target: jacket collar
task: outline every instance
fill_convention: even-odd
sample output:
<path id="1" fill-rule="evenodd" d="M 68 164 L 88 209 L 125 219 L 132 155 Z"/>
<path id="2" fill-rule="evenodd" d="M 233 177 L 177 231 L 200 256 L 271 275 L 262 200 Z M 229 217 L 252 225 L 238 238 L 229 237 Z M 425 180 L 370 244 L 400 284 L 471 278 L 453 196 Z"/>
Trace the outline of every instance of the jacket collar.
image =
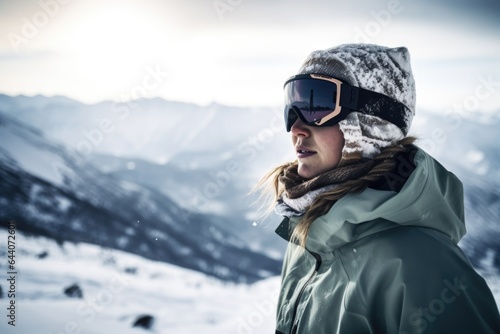
<path id="1" fill-rule="evenodd" d="M 436 229 L 446 234 L 457 244 L 465 232 L 463 197 L 463 190 L 461 182 L 451 173 L 423 151 L 418 149 L 414 157 L 415 168 L 403 186 L 399 191 L 384 191 L 368 188 L 357 194 L 349 194 L 338 200 L 326 214 L 316 219 L 311 226 L 306 242 L 306 248 L 311 251 L 319 253 L 327 253 L 345 244 L 382 231 L 401 226 L 418 226 Z M 284 218 L 275 232 L 284 239 L 290 242 L 290 236 L 300 217 Z"/>

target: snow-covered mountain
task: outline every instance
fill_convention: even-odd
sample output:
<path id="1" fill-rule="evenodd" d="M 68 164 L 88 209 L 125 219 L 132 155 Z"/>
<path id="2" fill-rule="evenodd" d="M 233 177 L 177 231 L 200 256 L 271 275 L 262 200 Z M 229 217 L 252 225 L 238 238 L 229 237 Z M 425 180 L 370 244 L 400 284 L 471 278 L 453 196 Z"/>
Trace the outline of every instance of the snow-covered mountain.
<path id="1" fill-rule="evenodd" d="M 128 182 L 169 197 L 182 208 L 196 212 L 216 214 L 227 228 L 242 238 L 246 246 L 279 258 L 284 246 L 272 233 L 278 217 L 260 220 L 256 207 L 251 205 L 253 198 L 245 195 L 265 171 L 282 162 L 293 159 L 293 153 L 279 108 L 235 108 L 214 104 L 205 107 L 155 98 L 126 103 L 104 102 L 94 105 L 87 105 L 62 97 L 36 96 L 32 97 L 0 95 L 0 110 L 11 117 L 30 124 L 49 138 L 73 148 L 80 160 L 91 163 L 101 172 L 122 182 Z M 500 271 L 500 204 L 500 152 L 497 147 L 499 114 L 485 114 L 478 111 L 463 113 L 451 110 L 437 113 L 418 109 L 411 132 L 421 139 L 416 143 L 427 151 L 463 181 L 465 190 L 466 215 L 468 232 L 461 244 L 477 268 L 490 260 L 494 271 Z"/>
<path id="2" fill-rule="evenodd" d="M 19 230 L 52 238 L 59 241 L 85 242 L 135 253 L 150 259 L 166 262 L 193 269 L 227 280 L 245 282 L 250 282 L 277 274 L 280 269 L 280 261 L 250 249 L 242 237 L 232 232 L 226 227 L 229 223 L 225 217 L 194 212 L 180 207 L 168 197 L 154 189 L 102 173 L 72 151 L 60 145 L 53 144 L 38 131 L 0 114 L 0 131 L 2 135 L 0 146 L 0 220 L 7 221 L 13 220 L 17 222 Z"/>
<path id="3" fill-rule="evenodd" d="M 72 149 L 79 160 L 92 162 L 99 170 L 123 179 L 151 187 L 168 196 L 182 207 L 191 211 L 222 215 L 229 220 L 226 226 L 242 236 L 252 249 L 263 251 L 275 258 L 281 258 L 285 245 L 275 237 L 274 230 L 278 217 L 272 217 L 263 221 L 256 207 L 251 205 L 256 197 L 246 195 L 258 177 L 271 167 L 294 156 L 292 150 L 288 148 L 289 138 L 283 131 L 282 114 L 271 108 L 251 109 L 235 108 L 214 104 L 204 107 L 184 103 L 167 101 L 157 98 L 128 103 L 118 103 L 107 101 L 93 105 L 86 105 L 64 97 L 26 96 L 9 96 L 0 94 L 0 111 L 43 132 L 45 137 Z M 274 147 L 288 147 L 275 152 Z"/>
<path id="4" fill-rule="evenodd" d="M 92 105 L 88 105 L 63 97 L 47 97 L 39 95 L 34 97 L 20 96 L 14 97 L 0 94 L 0 111 L 20 121 L 28 123 L 43 132 L 48 139 L 53 139 L 73 148 L 84 157 L 97 153 L 139 158 L 162 164 L 169 162 L 184 168 L 195 169 L 199 167 L 208 168 L 215 164 L 219 166 L 221 160 L 239 160 L 242 164 L 257 159 L 273 161 L 279 161 L 292 153 L 291 149 L 282 154 L 265 149 L 275 142 L 288 140 L 288 136 L 282 132 L 283 122 L 281 112 L 271 108 L 237 108 L 214 104 L 203 106 L 179 102 L 168 101 L 158 98 L 141 100 L 127 103 L 107 101 Z"/>

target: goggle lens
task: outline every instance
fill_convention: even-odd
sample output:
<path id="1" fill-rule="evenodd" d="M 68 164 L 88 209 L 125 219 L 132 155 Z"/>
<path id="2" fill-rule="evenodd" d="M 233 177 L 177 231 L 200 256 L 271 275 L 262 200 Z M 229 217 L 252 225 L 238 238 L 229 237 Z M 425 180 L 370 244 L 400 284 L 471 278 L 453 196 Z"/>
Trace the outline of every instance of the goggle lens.
<path id="1" fill-rule="evenodd" d="M 292 81 L 285 87 L 285 105 L 288 110 L 294 107 L 299 110 L 304 119 L 309 123 L 313 123 L 317 122 L 335 110 L 336 106 L 337 86 L 336 84 L 327 81 L 314 79 L 304 79 Z"/>
<path id="2" fill-rule="evenodd" d="M 326 80 L 317 75 L 298 75 L 288 80 L 285 84 L 285 118 L 287 132 L 299 117 L 305 124 L 315 126 L 328 125 L 332 125 L 331 121 L 326 124 L 325 123 L 337 116 L 340 112 L 339 100 L 340 98 L 340 87 L 341 83 L 339 80 L 331 78 Z"/>

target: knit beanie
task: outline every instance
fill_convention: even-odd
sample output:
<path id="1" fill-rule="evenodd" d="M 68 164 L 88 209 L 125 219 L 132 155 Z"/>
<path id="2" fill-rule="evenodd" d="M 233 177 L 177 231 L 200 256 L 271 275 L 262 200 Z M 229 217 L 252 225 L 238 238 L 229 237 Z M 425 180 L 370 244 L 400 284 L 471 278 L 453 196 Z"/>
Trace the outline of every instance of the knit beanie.
<path id="1" fill-rule="evenodd" d="M 377 92 L 393 98 L 406 106 L 404 113 L 400 115 L 401 119 L 406 126 L 401 128 L 379 117 L 359 112 L 352 112 L 343 120 L 339 122 L 340 129 L 343 133 L 345 141 L 339 166 L 344 166 L 357 162 L 362 159 L 371 159 L 380 152 L 382 148 L 390 146 L 407 135 L 415 110 L 415 84 L 411 69 L 409 51 L 404 47 L 392 48 L 370 44 L 344 44 L 330 49 L 314 51 L 306 59 L 299 70 L 299 74 L 321 74 L 336 78 L 353 86 Z M 379 108 L 376 104 L 371 108 Z"/>

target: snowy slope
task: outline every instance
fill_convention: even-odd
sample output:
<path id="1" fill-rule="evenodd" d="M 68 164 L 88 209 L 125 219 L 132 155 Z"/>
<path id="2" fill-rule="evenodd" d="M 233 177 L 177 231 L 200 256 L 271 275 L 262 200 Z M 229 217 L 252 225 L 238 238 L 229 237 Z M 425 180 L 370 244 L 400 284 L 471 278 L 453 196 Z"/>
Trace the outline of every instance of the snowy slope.
<path id="1" fill-rule="evenodd" d="M 0 131 L 7 140 L 0 143 L 0 218 L 6 220 L 16 220 L 21 230 L 62 240 L 87 242 L 140 254 L 151 259 L 163 261 L 204 272 L 225 279 L 236 281 L 253 281 L 279 273 L 280 261 L 269 258 L 261 253 L 249 249 L 241 237 L 226 228 L 227 222 L 224 217 L 193 212 L 181 208 L 166 196 L 140 185 L 105 175 L 62 146 L 52 144 L 36 131 L 0 114 Z"/>
<path id="2" fill-rule="evenodd" d="M 227 173 L 223 172 L 223 167 L 214 170 L 210 168 L 186 169 L 170 164 L 161 165 L 139 159 L 114 157 L 107 155 L 94 155 L 89 161 L 106 173 L 127 181 L 153 188 L 175 200 L 178 204 L 185 208 L 210 213 L 215 213 L 228 218 L 227 228 L 237 234 L 245 236 L 248 244 L 252 249 L 259 250 L 275 258 L 281 258 L 287 244 L 275 235 L 274 230 L 282 218 L 274 215 L 269 217 L 263 222 L 258 212 L 257 195 L 248 193 L 255 182 L 236 182 L 236 177 L 229 178 Z M 242 220 L 244 223 L 238 224 L 233 223 Z"/>
<path id="3" fill-rule="evenodd" d="M 278 217 L 262 221 L 256 206 L 251 206 L 255 198 L 246 195 L 255 182 L 268 168 L 288 159 L 292 153 L 291 149 L 275 151 L 276 146 L 288 147 L 289 136 L 282 131 L 282 116 L 280 112 L 270 108 L 253 109 L 235 108 L 214 104 L 206 107 L 157 99 L 148 99 L 126 105 L 108 101 L 93 105 L 87 105 L 61 97 L 23 96 L 12 97 L 0 94 L 0 110 L 11 117 L 29 124 L 43 132 L 44 137 L 62 143 L 73 150 L 80 161 L 97 163 L 96 167 L 103 172 L 115 172 L 118 178 L 153 189 L 169 197 L 182 207 L 191 211 L 223 215 L 225 226 L 239 235 L 244 235 L 245 242 L 254 250 L 263 251 L 275 258 L 281 258 L 285 245 L 274 236 L 274 227 L 278 222 Z M 125 172 L 138 172 L 142 175 L 121 172 L 113 167 L 113 158 L 102 162 L 93 158 L 100 153 L 116 159 L 123 157 L 127 163 L 124 167 Z M 99 119 L 110 119 L 113 125 L 110 132 L 98 137 Z M 145 163 L 154 166 L 155 170 L 141 168 Z M 135 159 L 143 160 L 143 165 Z M 134 170 L 134 160 L 138 166 Z"/>
<path id="4" fill-rule="evenodd" d="M 158 262 L 120 251 L 83 243 L 75 244 L 67 242 L 60 244 L 43 237 L 29 237 L 18 231 L 16 235 L 17 291 L 15 301 L 17 308 L 16 327 L 9 326 L 4 316 L 0 324 L 0 333 L 12 334 L 76 332 L 98 334 L 120 333 L 125 334 L 136 334 L 149 332 L 142 328 L 132 327 L 136 319 L 143 315 L 151 315 L 154 319 L 152 331 L 159 334 L 175 333 L 180 334 L 203 333 L 231 334 L 236 333 L 264 333 L 273 331 L 276 300 L 279 282 L 276 276 L 251 285 L 238 285 L 226 283 L 197 272 Z M 82 298 L 71 298 L 64 294 L 64 289 L 76 283 L 82 291 Z M 7 234 L 6 230 L 0 229 L 0 257 L 5 260 Z M 0 285 L 5 294 L 0 300 L 3 310 L 12 298 L 7 298 L 5 282 L 3 278 Z M 0 264 L 2 275 L 7 271 L 6 262 L 2 260 Z"/>

